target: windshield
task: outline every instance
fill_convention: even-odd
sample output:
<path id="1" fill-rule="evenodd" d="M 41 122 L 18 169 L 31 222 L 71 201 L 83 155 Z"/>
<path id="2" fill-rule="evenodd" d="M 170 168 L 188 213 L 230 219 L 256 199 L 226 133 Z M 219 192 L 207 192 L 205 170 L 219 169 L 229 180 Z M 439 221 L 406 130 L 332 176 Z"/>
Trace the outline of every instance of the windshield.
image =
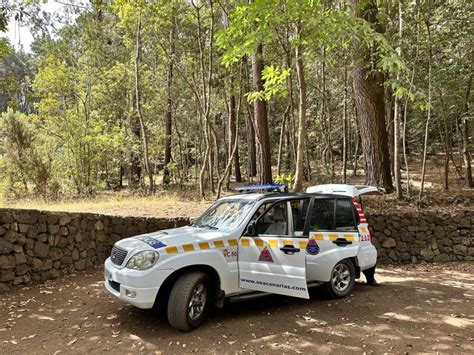
<path id="1" fill-rule="evenodd" d="M 230 231 L 234 229 L 242 222 L 254 205 L 255 201 L 241 200 L 225 200 L 223 201 L 217 202 L 207 210 L 192 224 L 199 227 L 203 227 L 225 231 Z"/>

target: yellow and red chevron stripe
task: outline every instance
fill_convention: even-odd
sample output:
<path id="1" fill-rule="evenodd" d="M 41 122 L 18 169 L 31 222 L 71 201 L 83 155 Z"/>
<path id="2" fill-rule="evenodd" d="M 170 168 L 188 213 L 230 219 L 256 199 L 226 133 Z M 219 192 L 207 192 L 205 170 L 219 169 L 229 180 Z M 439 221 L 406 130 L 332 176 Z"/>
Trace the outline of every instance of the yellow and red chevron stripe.
<path id="1" fill-rule="evenodd" d="M 206 242 L 200 242 L 188 243 L 180 245 L 174 246 L 168 246 L 160 250 L 161 253 L 164 250 L 166 254 L 173 254 L 191 252 L 199 250 L 218 249 L 223 249 L 229 247 L 235 247 L 239 244 L 237 239 L 231 239 L 226 241 L 224 240 L 218 240 Z"/>

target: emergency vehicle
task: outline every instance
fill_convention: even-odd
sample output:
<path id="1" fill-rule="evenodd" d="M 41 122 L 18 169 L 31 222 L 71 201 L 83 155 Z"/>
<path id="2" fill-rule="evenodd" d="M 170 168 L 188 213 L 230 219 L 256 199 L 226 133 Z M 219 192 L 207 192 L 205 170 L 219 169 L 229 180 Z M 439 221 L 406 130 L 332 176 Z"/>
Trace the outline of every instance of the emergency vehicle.
<path id="1" fill-rule="evenodd" d="M 333 184 L 312 186 L 304 193 L 288 193 L 285 185 L 276 184 L 251 186 L 240 188 L 237 194 L 221 198 L 190 225 L 124 239 L 115 243 L 110 256 L 105 262 L 105 287 L 111 294 L 128 303 L 144 309 L 160 306 L 166 311 L 170 325 L 182 331 L 189 331 L 201 325 L 211 305 L 223 306 L 225 300 L 234 301 L 269 294 L 279 294 L 309 299 L 308 288 L 322 283 L 329 296 L 336 298 L 347 296 L 353 289 L 356 278 L 360 277 L 361 271 L 375 267 L 378 252 L 372 244 L 367 222 L 358 199 L 363 194 L 381 193 L 377 187 Z"/>

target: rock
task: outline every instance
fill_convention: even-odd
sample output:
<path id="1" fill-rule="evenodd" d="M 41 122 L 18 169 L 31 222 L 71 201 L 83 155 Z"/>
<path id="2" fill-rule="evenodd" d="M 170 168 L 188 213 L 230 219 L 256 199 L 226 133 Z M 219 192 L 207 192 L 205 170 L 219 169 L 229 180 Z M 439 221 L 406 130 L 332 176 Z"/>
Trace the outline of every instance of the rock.
<path id="1" fill-rule="evenodd" d="M 48 224 L 55 224 L 59 222 L 59 218 L 57 214 L 52 213 L 48 213 L 47 219 L 46 219 Z"/>
<path id="2" fill-rule="evenodd" d="M 10 242 L 2 238 L 0 238 L 0 255 L 4 254 L 8 254 L 12 252 L 13 250 L 13 243 Z"/>
<path id="3" fill-rule="evenodd" d="M 104 230 L 104 226 L 102 221 L 98 220 L 94 225 L 94 229 L 98 231 L 100 231 Z"/>
<path id="4" fill-rule="evenodd" d="M 42 258 L 46 258 L 47 257 L 49 252 L 50 246 L 44 243 L 37 241 L 35 243 L 34 250 L 34 254 L 38 257 Z"/>
<path id="5" fill-rule="evenodd" d="M 70 223 L 71 221 L 71 217 L 68 215 L 61 215 L 59 219 L 59 224 L 62 226 L 64 226 Z"/>
<path id="6" fill-rule="evenodd" d="M 63 256 L 61 259 L 61 263 L 67 265 L 73 264 L 73 260 L 72 257 L 68 256 Z"/>
<path id="7" fill-rule="evenodd" d="M 420 255 L 424 257 L 425 260 L 430 261 L 434 256 L 434 254 L 432 250 L 427 248 L 420 250 Z"/>
<path id="8" fill-rule="evenodd" d="M 14 220 L 12 215 L 11 212 L 7 211 L 2 211 L 0 214 L 0 222 L 1 224 L 5 224 L 12 223 Z"/>
<path id="9" fill-rule="evenodd" d="M 21 223 L 20 225 L 19 223 L 19 232 L 22 233 L 27 233 L 28 229 L 29 229 L 29 225 Z"/>
<path id="10" fill-rule="evenodd" d="M 25 249 L 26 251 L 31 250 L 33 250 L 35 241 L 32 239 L 27 239 L 25 243 Z"/>
<path id="11" fill-rule="evenodd" d="M 20 275 L 20 276 L 25 274 L 29 271 L 29 267 L 25 264 L 21 264 L 23 265 L 18 265 L 15 270 L 16 275 Z"/>
<path id="12" fill-rule="evenodd" d="M 447 246 L 451 246 L 453 245 L 453 241 L 451 239 L 447 238 L 445 238 L 443 242 L 444 245 Z"/>
<path id="13" fill-rule="evenodd" d="M 11 255 L 3 255 L 1 256 L 0 257 L 0 269 L 13 269 L 15 266 L 15 257 Z"/>
<path id="14" fill-rule="evenodd" d="M 76 270 L 80 271 L 85 269 L 85 260 L 83 259 L 81 260 L 79 260 L 74 262 L 74 266 Z"/>
<path id="15" fill-rule="evenodd" d="M 412 264 L 414 264 L 418 263 L 418 260 L 416 256 L 412 256 L 411 261 Z"/>
<path id="16" fill-rule="evenodd" d="M 41 242 L 43 242 L 43 243 L 48 241 L 48 235 L 46 233 L 42 233 L 38 235 L 37 235 L 36 239 Z"/>
<path id="17" fill-rule="evenodd" d="M 12 270 L 0 270 L 0 282 L 13 281 L 15 278 L 15 272 Z"/>
<path id="18" fill-rule="evenodd" d="M 7 241 L 11 243 L 13 243 L 17 242 L 19 235 L 18 233 L 13 230 L 8 230 L 5 234 L 3 238 Z"/>
<path id="19" fill-rule="evenodd" d="M 387 238 L 382 242 L 382 246 L 385 248 L 392 248 L 396 247 L 397 243 L 396 243 L 395 239 L 391 238 Z"/>
<path id="20" fill-rule="evenodd" d="M 394 250 L 391 250 L 389 254 L 390 259 L 394 260 L 392 261 L 397 261 L 398 259 L 398 257 Z"/>
<path id="21" fill-rule="evenodd" d="M 10 288 L 8 284 L 9 283 L 0 282 L 0 293 L 2 293 L 6 292 L 10 290 Z"/>
<path id="22" fill-rule="evenodd" d="M 433 259 L 433 261 L 438 262 L 447 262 L 451 261 L 451 257 L 447 254 L 442 254 L 435 256 Z"/>
<path id="23" fill-rule="evenodd" d="M 22 252 L 18 253 L 15 253 L 15 261 L 16 265 L 23 264 L 27 263 L 26 262 L 26 255 Z"/>
<path id="24" fill-rule="evenodd" d="M 411 225 L 407 227 L 408 231 L 413 232 L 417 232 L 419 230 L 418 226 L 415 226 Z"/>
<path id="25" fill-rule="evenodd" d="M 438 238 L 443 238 L 445 235 L 445 231 L 443 227 L 441 226 L 436 226 L 434 229 L 434 235 Z"/>
<path id="26" fill-rule="evenodd" d="M 51 270 L 53 266 L 53 261 L 49 259 L 44 261 L 41 269 L 44 271 L 47 270 Z"/>
<path id="27" fill-rule="evenodd" d="M 59 248 L 56 247 L 52 247 L 50 250 L 48 255 L 50 259 L 54 260 L 52 261 L 58 260 L 64 255 L 63 251 Z"/>
<path id="28" fill-rule="evenodd" d="M 33 262 L 32 269 L 37 271 L 41 269 L 43 263 L 40 259 L 36 258 L 33 258 Z"/>
<path id="29" fill-rule="evenodd" d="M 464 245 L 458 244 L 453 247 L 453 253 L 457 255 L 466 255 L 467 253 L 468 248 Z"/>
<path id="30" fill-rule="evenodd" d="M 57 234 L 59 231 L 60 226 L 56 224 L 52 225 L 49 225 L 48 228 L 49 233 L 55 235 L 53 234 Z"/>

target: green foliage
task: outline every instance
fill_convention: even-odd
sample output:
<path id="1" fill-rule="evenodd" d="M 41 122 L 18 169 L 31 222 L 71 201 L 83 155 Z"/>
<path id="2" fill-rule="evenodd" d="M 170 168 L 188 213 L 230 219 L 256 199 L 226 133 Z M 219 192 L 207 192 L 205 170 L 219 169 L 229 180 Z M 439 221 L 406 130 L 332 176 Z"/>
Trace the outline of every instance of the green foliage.
<path id="1" fill-rule="evenodd" d="M 448 134 L 456 147 L 461 120 L 472 119 L 472 113 L 466 110 L 466 90 L 472 71 L 472 3 L 465 1 L 402 2 L 404 31 L 400 39 L 398 32 L 398 2 L 378 2 L 380 28 L 354 16 L 350 3 L 313 0 L 196 1 L 174 0 L 169 1 L 123 0 L 87 3 L 87 10 L 78 10 L 74 21 L 59 29 L 53 39 L 42 33 L 32 19 L 39 2 L 25 0 L 14 10 L 30 22 L 37 38 L 32 54 L 18 53 L 8 47 L 6 41 L 0 42 L 0 56 L 11 50 L 0 62 L 0 111 L 10 110 L 2 116 L 2 173 L 12 194 L 54 195 L 60 193 L 93 194 L 98 190 L 117 186 L 126 177 L 133 162 L 141 168 L 144 150 L 136 109 L 134 72 L 137 26 L 140 19 L 140 45 L 138 66 L 142 111 L 147 127 L 150 161 L 156 175 L 162 171 L 165 144 L 164 117 L 168 109 L 168 74 L 172 66 L 171 104 L 172 118 L 172 162 L 167 165 L 172 183 L 195 183 L 204 162 L 207 135 L 211 143 L 214 178 L 222 172 L 229 155 L 229 99 L 233 95 L 239 107 L 239 154 L 244 177 L 249 177 L 251 108 L 243 98 L 251 102 L 262 100 L 267 101 L 272 161 L 276 161 L 283 121 L 281 171 L 293 171 L 295 162 L 298 90 L 295 66 L 295 49 L 299 47 L 307 83 L 306 170 L 316 182 L 329 182 L 335 178 L 330 165 L 342 161 L 342 118 L 346 107 L 348 160 L 353 163 L 358 137 L 351 80 L 354 64 L 352 52 L 356 46 L 363 46 L 368 52 L 368 75 L 381 72 L 385 76 L 387 113 L 397 97 L 407 114 L 406 132 L 409 149 L 416 155 L 422 145 L 427 106 L 427 58 L 429 44 L 433 50 L 431 111 L 433 122 L 429 137 L 432 150 L 440 149 L 439 138 Z M 263 91 L 253 92 L 251 60 L 258 44 L 263 44 Z M 4 11 L 0 13 L 0 32 L 6 32 L 8 14 Z M 202 107 L 209 103 L 209 127 L 207 131 Z M 291 184 L 294 176 L 280 175 L 274 180 Z M 432 33 L 428 44 L 427 21 Z M 392 48 L 402 47 L 401 57 Z M 343 92 L 348 96 L 344 107 Z"/>
<path id="2" fill-rule="evenodd" d="M 45 136 L 36 130 L 29 117 L 9 109 L 6 113 L 2 114 L 0 123 L 1 147 L 3 155 L 2 166 L 1 170 L 4 178 L 8 180 L 8 192 L 13 195 L 21 195 L 29 192 L 30 187 L 36 196 L 56 195 L 58 191 L 58 187 L 53 175 L 53 148 L 48 142 Z"/>
<path id="3" fill-rule="evenodd" d="M 264 90 L 257 92 L 250 92 L 246 94 L 248 101 L 252 103 L 259 100 L 264 100 L 269 101 L 273 97 L 279 98 L 286 97 L 287 93 L 287 87 L 286 82 L 287 78 L 290 74 L 290 69 L 282 69 L 277 66 L 271 65 L 269 66 L 265 66 L 262 72 L 262 78 L 264 81 Z"/>
<path id="4" fill-rule="evenodd" d="M 294 176 L 290 174 L 286 175 L 284 174 L 280 174 L 282 175 L 277 175 L 274 180 L 276 182 L 274 183 L 285 184 L 289 186 L 290 186 L 293 184 L 294 180 Z"/>

